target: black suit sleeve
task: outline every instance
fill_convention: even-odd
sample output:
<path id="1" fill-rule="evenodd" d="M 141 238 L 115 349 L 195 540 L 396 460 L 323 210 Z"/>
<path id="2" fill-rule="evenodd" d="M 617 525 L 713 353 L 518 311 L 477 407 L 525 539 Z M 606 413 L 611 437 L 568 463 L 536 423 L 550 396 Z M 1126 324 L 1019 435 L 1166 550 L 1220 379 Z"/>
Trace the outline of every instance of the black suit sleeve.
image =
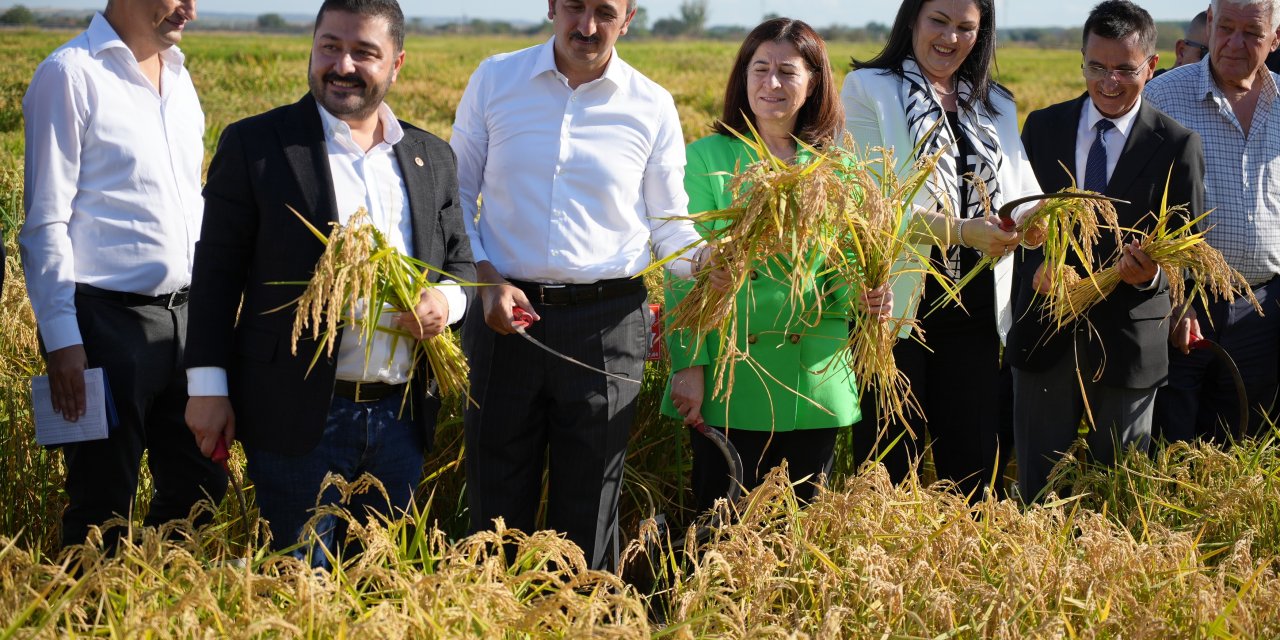
<path id="1" fill-rule="evenodd" d="M 439 217 L 444 246 L 444 255 L 439 266 L 443 271 L 465 282 L 474 282 L 476 278 L 476 271 L 468 237 L 465 230 L 457 177 L 456 158 L 451 148 L 442 142 L 432 145 L 432 154 L 445 170 L 437 172 L 438 191 L 440 204 Z M 461 288 L 468 300 L 468 309 L 475 294 L 474 287 L 465 286 Z M 460 321 L 454 328 L 462 326 Z"/>
<path id="2" fill-rule="evenodd" d="M 205 203 L 201 234 L 195 250 L 190 302 L 188 336 L 185 359 L 187 367 L 229 367 L 236 319 L 242 294 L 246 285 L 258 223 L 258 210 L 254 199 L 244 145 L 237 126 L 233 125 L 225 129 L 210 165 L 203 194 Z"/>

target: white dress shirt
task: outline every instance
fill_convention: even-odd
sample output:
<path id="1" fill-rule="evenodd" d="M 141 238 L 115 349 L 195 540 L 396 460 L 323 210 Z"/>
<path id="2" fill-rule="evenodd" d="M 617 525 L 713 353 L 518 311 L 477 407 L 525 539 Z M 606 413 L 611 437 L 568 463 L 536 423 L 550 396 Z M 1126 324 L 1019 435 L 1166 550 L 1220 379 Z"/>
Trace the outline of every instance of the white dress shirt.
<path id="1" fill-rule="evenodd" d="M 394 148 L 404 137 L 403 129 L 389 107 L 384 102 L 377 111 L 383 128 L 383 139 L 366 152 L 354 141 L 350 126 L 317 104 L 324 130 L 328 161 L 335 194 L 339 223 L 345 225 L 361 206 L 369 213 L 368 219 L 398 251 L 409 256 L 414 255 L 411 239 L 413 232 L 407 190 Z M 412 338 L 398 337 L 385 332 L 375 333 L 366 366 L 363 334 L 358 330 L 344 329 L 338 348 L 336 367 L 336 379 L 357 382 L 382 382 L 395 385 L 407 382 L 413 362 Z M 227 395 L 226 371 L 219 367 L 197 367 L 188 370 L 188 393 L 193 396 Z M 459 285 L 451 284 L 436 289 L 445 296 L 449 306 L 448 323 L 452 324 L 461 319 L 466 307 L 466 299 Z M 380 316 L 380 326 L 391 327 L 394 314 L 387 311 Z"/>
<path id="2" fill-rule="evenodd" d="M 1087 166 L 1088 155 L 1097 136 L 1096 123 L 1107 117 L 1099 112 L 1093 101 L 1086 97 L 1085 105 L 1082 109 L 1076 137 L 1077 145 L 1075 156 L 1075 176 L 1077 184 L 1082 186 Z M 1115 118 L 1108 118 L 1115 126 L 1103 135 L 1103 144 L 1105 148 L 1107 161 L 1106 178 L 1108 184 L 1117 165 L 1142 104 L 1142 97 L 1140 96 L 1133 106 L 1127 113 Z M 1157 264 L 1156 273 L 1150 283 L 1136 288 L 1144 291 L 1152 289 L 1159 283 L 1160 268 Z"/>
<path id="3" fill-rule="evenodd" d="M 669 219 L 687 215 L 688 199 L 683 188 L 685 152 L 677 111 L 671 94 L 623 62 L 615 50 L 602 77 L 573 89 L 554 63 L 553 39 L 539 46 L 487 58 L 472 75 L 458 107 L 451 143 L 457 157 L 464 221 L 476 262 L 489 261 L 505 277 L 547 283 L 585 283 L 633 276 L 650 264 L 650 243 L 658 257 L 670 256 L 702 241 L 691 223 Z M 668 264 L 676 275 L 688 276 L 690 260 L 677 260 Z"/>
<path id="4" fill-rule="evenodd" d="M 83 343 L 76 320 L 74 296 L 77 281 L 107 290 L 147 295 L 168 294 L 188 285 L 203 212 L 201 189 L 204 117 L 181 52 L 175 46 L 161 52 L 160 91 L 146 78 L 135 57 L 102 14 L 95 14 L 87 30 L 53 52 L 38 66 L 22 102 L 25 121 L 25 221 L 19 237 L 28 290 L 45 347 L 50 351 Z"/>
<path id="5" fill-rule="evenodd" d="M 1082 109 L 1076 137 L 1077 143 L 1075 158 L 1075 176 L 1077 184 L 1083 187 L 1088 155 L 1097 136 L 1096 123 L 1106 117 L 1098 111 L 1092 100 L 1086 97 L 1085 105 Z M 1142 104 L 1142 99 L 1140 95 L 1132 109 L 1119 117 L 1109 118 L 1116 127 L 1104 133 L 1103 139 L 1107 160 L 1106 178 L 1108 182 L 1113 174 Z"/>

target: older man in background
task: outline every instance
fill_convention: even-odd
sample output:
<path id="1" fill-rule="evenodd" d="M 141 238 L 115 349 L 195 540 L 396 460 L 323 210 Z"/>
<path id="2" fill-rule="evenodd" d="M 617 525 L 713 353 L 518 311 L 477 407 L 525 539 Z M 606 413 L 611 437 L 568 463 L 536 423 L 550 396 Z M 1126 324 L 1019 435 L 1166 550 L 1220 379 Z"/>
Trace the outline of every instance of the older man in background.
<path id="1" fill-rule="evenodd" d="M 1176 68 L 1149 83 L 1144 95 L 1155 106 L 1201 136 L 1205 155 L 1205 207 L 1214 210 L 1206 220 L 1208 241 L 1249 281 L 1265 315 L 1257 313 L 1243 297 L 1231 302 L 1211 301 L 1207 309 L 1197 304 L 1172 324 L 1169 384 L 1158 393 L 1155 423 L 1163 437 L 1170 441 L 1207 437 L 1223 440 L 1243 417 L 1238 414 L 1236 385 L 1224 369 L 1212 365 L 1210 353 L 1188 349 L 1195 335 L 1215 340 L 1233 357 L 1246 383 L 1249 408 L 1249 433 L 1259 433 L 1277 394 L 1277 362 L 1280 357 L 1280 281 L 1275 276 L 1280 273 L 1280 106 L 1276 75 L 1265 67 L 1266 58 L 1280 44 L 1280 0 L 1213 0 L 1208 13 L 1210 28 L 1208 62 Z"/>

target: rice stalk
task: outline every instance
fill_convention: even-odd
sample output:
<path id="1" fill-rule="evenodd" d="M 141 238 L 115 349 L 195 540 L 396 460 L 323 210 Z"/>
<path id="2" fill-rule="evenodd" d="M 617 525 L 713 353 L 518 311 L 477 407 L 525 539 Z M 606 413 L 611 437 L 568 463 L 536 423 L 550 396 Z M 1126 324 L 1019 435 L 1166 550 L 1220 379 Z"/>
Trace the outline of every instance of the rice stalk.
<path id="1" fill-rule="evenodd" d="M 1207 306 L 1208 297 L 1232 301 L 1238 296 L 1245 296 L 1260 316 L 1263 311 L 1249 284 L 1240 273 L 1230 266 L 1220 252 L 1209 245 L 1205 238 L 1208 229 L 1199 232 L 1198 226 L 1211 211 L 1189 220 L 1184 205 L 1169 207 L 1166 200 L 1151 232 L 1146 234 L 1138 230 L 1126 230 L 1140 236 L 1139 247 L 1168 275 L 1170 300 L 1174 309 L 1182 308 L 1192 300 L 1199 299 Z M 1088 277 L 1068 285 L 1061 298 L 1051 296 L 1046 311 L 1060 328 L 1073 323 L 1114 291 L 1121 281 L 1118 265 L 1112 265 Z M 1174 218 L 1183 223 L 1179 226 L 1170 227 Z M 1185 279 L 1192 281 L 1189 291 Z"/>
<path id="2" fill-rule="evenodd" d="M 465 286 L 469 284 L 422 261 L 403 254 L 369 221 L 367 211 L 362 207 L 353 214 L 345 225 L 334 224 L 327 238 L 297 212 L 292 212 L 326 245 L 312 278 L 297 301 L 291 340 L 292 353 L 297 354 L 298 340 L 305 335 L 318 343 L 311 361 L 312 368 L 322 354 L 331 356 L 339 333 L 345 329 L 355 330 L 364 349 L 365 367 L 369 364 L 374 339 L 380 332 L 392 335 L 391 349 L 394 354 L 401 339 L 410 341 L 413 361 L 408 374 L 411 381 L 422 358 L 426 359 L 443 395 L 470 397 L 468 389 L 468 365 L 462 352 L 448 327 L 440 335 L 417 341 L 407 332 L 380 325 L 382 314 L 388 311 L 413 313 L 423 291 L 440 285 L 427 279 L 432 271 Z"/>

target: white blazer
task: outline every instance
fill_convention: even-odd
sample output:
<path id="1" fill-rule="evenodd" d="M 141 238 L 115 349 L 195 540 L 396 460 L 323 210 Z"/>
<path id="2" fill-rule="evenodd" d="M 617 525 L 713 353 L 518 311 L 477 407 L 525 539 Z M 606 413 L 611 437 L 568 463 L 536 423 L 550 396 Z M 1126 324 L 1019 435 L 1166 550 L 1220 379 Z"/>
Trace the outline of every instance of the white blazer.
<path id="1" fill-rule="evenodd" d="M 854 70 L 846 76 L 841 95 L 846 117 L 846 129 L 852 136 L 859 152 L 875 147 L 894 149 L 900 177 L 907 175 L 915 158 L 910 155 L 917 144 L 911 135 L 906 118 L 901 77 L 878 68 Z M 1015 103 L 1007 97 L 993 90 L 991 99 L 1001 114 L 992 116 L 979 102 L 977 108 L 991 117 L 995 125 L 1003 159 L 1001 172 L 997 177 L 1000 189 L 998 198 L 991 203 L 994 210 L 1006 201 L 1041 192 L 1019 135 Z M 996 321 L 1000 338 L 1003 344 L 1012 324 L 1011 290 L 1013 266 L 1012 255 L 998 260 L 995 270 Z M 892 284 L 895 300 L 906 301 L 906 317 L 914 317 L 924 290 L 922 274 L 908 263 L 895 268 L 901 273 Z M 931 253 L 928 245 L 917 245 L 918 253 L 908 262 L 915 262 Z M 930 195 L 922 189 L 916 199 L 916 204 L 926 205 Z M 1016 218 L 1033 207 L 1034 203 L 1020 208 L 1015 214 Z M 906 337 L 910 332 L 905 329 L 900 337 Z"/>

